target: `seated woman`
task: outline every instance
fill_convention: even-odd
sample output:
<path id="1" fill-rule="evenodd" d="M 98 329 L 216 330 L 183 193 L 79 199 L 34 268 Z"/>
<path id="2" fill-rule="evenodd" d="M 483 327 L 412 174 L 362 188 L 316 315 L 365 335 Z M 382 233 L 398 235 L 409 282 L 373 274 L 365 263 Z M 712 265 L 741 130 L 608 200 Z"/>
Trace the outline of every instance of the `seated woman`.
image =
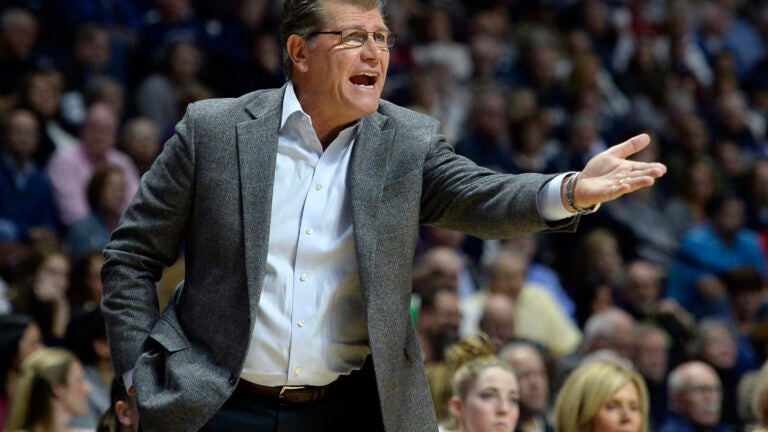
<path id="1" fill-rule="evenodd" d="M 76 416 L 85 414 L 88 410 L 88 395 L 91 390 L 84 378 L 82 365 L 71 352 L 58 348 L 46 348 L 35 352 L 24 361 L 21 374 L 13 397 L 7 431 L 12 432 L 24 431 L 29 432 L 60 432 L 73 431 L 69 427 L 70 421 Z"/>
<path id="2" fill-rule="evenodd" d="M 453 423 L 439 430 L 447 432 L 477 432 L 491 430 L 502 432 L 511 432 L 515 430 L 519 414 L 519 388 L 515 374 L 509 365 L 493 355 L 493 344 L 488 338 L 481 338 L 488 345 L 487 349 L 477 350 L 476 344 L 456 344 L 451 350 L 467 349 L 464 354 L 465 362 L 456 370 L 451 381 L 453 394 L 448 403 Z"/>
<path id="3" fill-rule="evenodd" d="M 644 380 L 637 372 L 615 362 L 596 360 L 582 365 L 573 371 L 563 385 L 556 400 L 555 413 L 555 428 L 557 432 L 644 432 L 648 432 L 649 400 L 648 393 Z"/>

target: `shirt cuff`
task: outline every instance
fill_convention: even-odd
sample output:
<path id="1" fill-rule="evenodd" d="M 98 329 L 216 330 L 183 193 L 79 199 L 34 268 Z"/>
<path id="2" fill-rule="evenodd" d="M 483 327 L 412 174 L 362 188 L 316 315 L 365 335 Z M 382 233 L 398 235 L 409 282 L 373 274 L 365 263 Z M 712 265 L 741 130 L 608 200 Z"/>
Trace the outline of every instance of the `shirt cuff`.
<path id="1" fill-rule="evenodd" d="M 577 213 L 569 212 L 562 203 L 562 197 L 561 193 L 562 183 L 569 173 L 563 173 L 548 181 L 540 191 L 537 198 L 541 215 L 546 221 L 551 222 L 557 221 L 575 216 Z"/>
<path id="2" fill-rule="evenodd" d="M 125 387 L 127 392 L 128 392 L 133 385 L 133 376 L 135 369 L 136 368 L 132 368 L 125 372 L 122 376 Z"/>

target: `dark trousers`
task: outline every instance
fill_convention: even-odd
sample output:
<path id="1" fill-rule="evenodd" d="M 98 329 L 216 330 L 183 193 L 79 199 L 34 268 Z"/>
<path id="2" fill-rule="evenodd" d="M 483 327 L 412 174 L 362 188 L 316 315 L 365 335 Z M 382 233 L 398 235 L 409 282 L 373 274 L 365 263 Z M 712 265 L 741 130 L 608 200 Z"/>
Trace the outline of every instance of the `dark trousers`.
<path id="1" fill-rule="evenodd" d="M 328 431 L 341 432 L 354 431 L 379 432 L 384 430 L 372 363 L 369 358 L 362 370 L 354 372 L 348 376 L 341 377 L 334 387 L 332 392 L 318 402 L 304 406 L 292 408 L 283 408 L 265 405 L 253 400 L 247 393 L 236 390 L 223 406 L 200 431 L 207 432 L 323 432 Z"/>

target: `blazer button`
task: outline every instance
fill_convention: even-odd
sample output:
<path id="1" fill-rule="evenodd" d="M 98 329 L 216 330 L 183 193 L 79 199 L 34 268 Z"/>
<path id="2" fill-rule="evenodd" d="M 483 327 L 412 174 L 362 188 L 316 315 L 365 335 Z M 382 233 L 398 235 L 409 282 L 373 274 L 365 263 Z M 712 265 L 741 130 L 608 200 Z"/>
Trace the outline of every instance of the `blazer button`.
<path id="1" fill-rule="evenodd" d="M 237 381 L 237 377 L 236 374 L 232 373 L 230 376 L 228 381 L 230 385 L 235 385 Z"/>

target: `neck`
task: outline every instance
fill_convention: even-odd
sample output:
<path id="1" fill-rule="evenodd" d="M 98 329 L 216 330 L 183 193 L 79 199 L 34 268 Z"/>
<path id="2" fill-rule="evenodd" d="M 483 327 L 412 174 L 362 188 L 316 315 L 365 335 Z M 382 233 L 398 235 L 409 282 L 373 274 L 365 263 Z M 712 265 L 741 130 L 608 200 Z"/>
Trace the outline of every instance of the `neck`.
<path id="1" fill-rule="evenodd" d="M 96 368 L 99 375 L 105 383 L 111 383 L 114 378 L 114 372 L 110 358 L 105 359 L 100 357 L 96 364 Z"/>
<path id="2" fill-rule="evenodd" d="M 53 402 L 52 424 L 53 428 L 52 432 L 64 432 L 68 430 L 70 423 L 73 417 L 62 405 L 62 402 L 57 400 Z"/>

